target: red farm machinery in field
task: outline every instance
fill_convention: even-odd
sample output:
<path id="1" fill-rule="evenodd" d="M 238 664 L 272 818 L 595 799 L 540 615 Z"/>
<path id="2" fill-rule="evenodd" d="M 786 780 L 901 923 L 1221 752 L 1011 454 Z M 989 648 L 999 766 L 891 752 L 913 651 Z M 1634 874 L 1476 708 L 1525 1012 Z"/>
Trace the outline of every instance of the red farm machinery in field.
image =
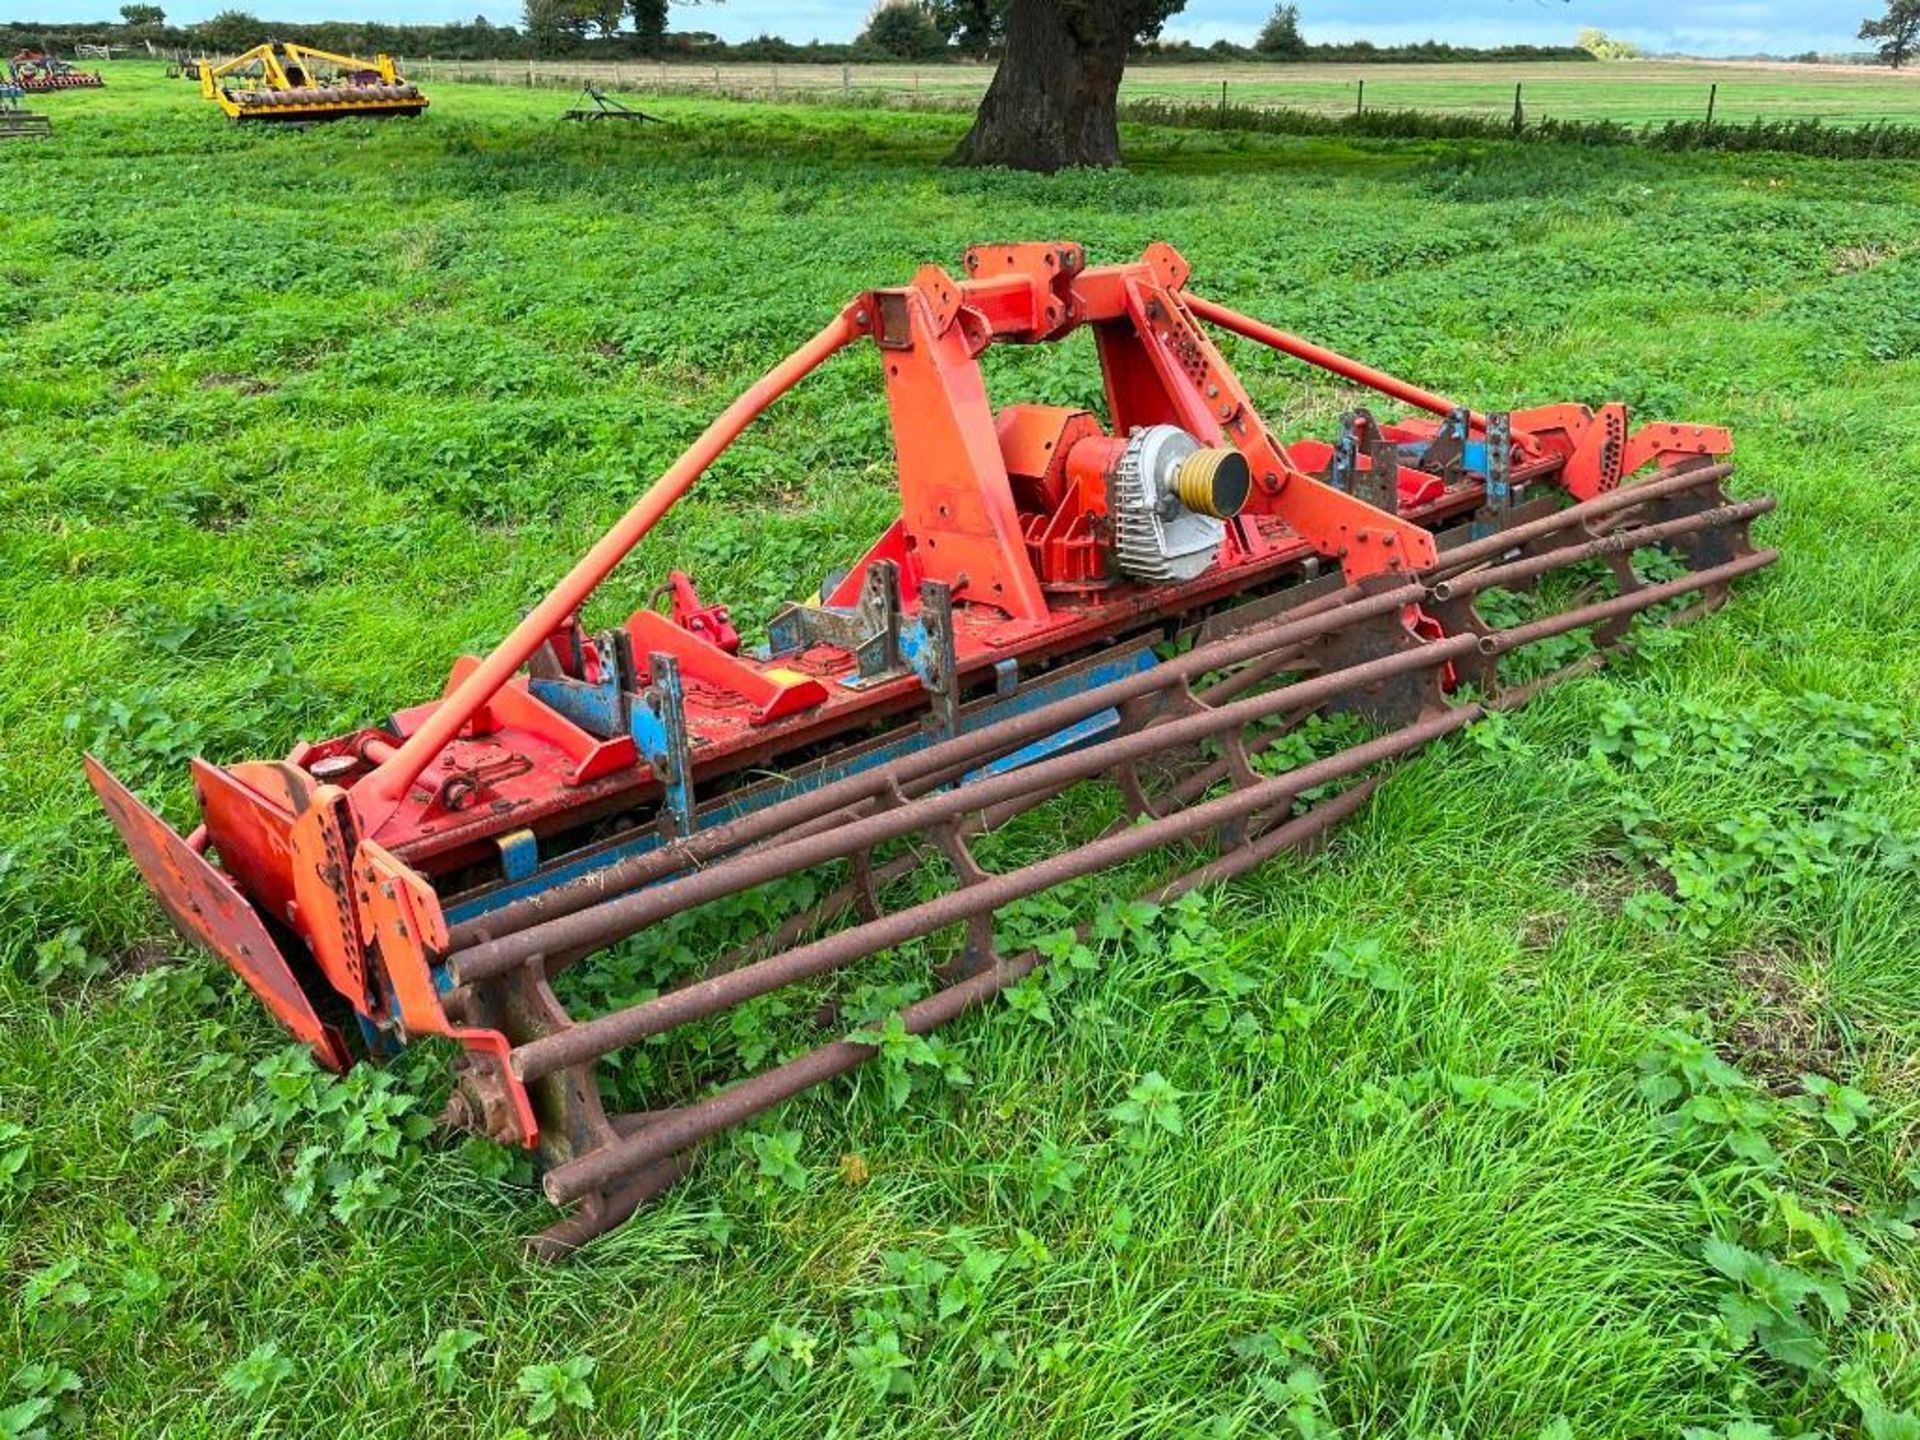
<path id="1" fill-rule="evenodd" d="M 104 87 L 104 80 L 98 72 L 80 70 L 50 53 L 36 50 L 23 50 L 14 53 L 9 60 L 9 72 L 16 87 L 26 94 L 40 94 L 63 90 Z"/>
<path id="2" fill-rule="evenodd" d="M 182 932 L 222 956 L 327 1066 L 351 1063 L 341 1015 L 375 1054 L 432 1035 L 460 1048 L 453 1120 L 537 1155 L 548 1199 L 570 1209 L 535 1244 L 557 1257 L 617 1223 L 681 1176 L 699 1142 L 874 1057 L 863 1041 L 840 1037 L 755 1074 L 612 1114 L 600 1080 L 606 1058 L 791 986 L 831 988 L 872 956 L 931 941 L 926 994 L 896 1013 L 919 1035 L 1016 983 L 1044 958 L 997 951 L 995 915 L 1047 889 L 1163 851 L 1181 858 L 1149 892 L 1162 899 L 1240 874 L 1355 812 L 1392 762 L 1561 676 L 1594 667 L 1640 611 L 1681 619 L 1775 559 L 1746 533 L 1772 501 L 1728 499 L 1728 432 L 1692 423 L 1631 426 L 1622 404 L 1478 412 L 1266 326 L 1188 291 L 1188 263 L 1162 243 L 1134 262 L 1089 267 L 1078 244 L 975 246 L 958 277 L 929 264 L 908 285 L 865 292 L 730 406 L 488 656 L 457 661 L 442 697 L 271 761 L 192 766 L 203 823 L 183 839 L 89 757 L 89 776 L 136 862 Z M 838 351 L 866 341 L 878 348 L 897 459 L 900 515 L 823 595 L 778 611 L 755 650 L 676 573 L 670 614 L 646 608 L 598 635 L 578 620 L 592 592 L 756 416 Z M 566 972 L 654 927 L 779 885 L 806 898 L 734 951 L 598 1014 L 569 1013 Z M 1264 424 L 1206 327 L 1270 347 L 1411 409 L 1393 422 L 1356 407 L 1333 438 L 1283 441 Z M 1048 344 L 1091 330 L 1105 410 L 989 402 L 980 359 L 991 346 Z M 1056 801 L 1070 809 L 1104 785 L 1108 822 L 997 867 L 985 855 L 1002 826 Z M 1578 633 L 1592 646 L 1518 685 L 1501 660 L 1535 642 Z M 1474 603 L 1495 588 L 1510 596 L 1569 591 L 1565 604 L 1498 627 Z M 1304 760 L 1286 737 L 1332 711 L 1345 738 Z"/>

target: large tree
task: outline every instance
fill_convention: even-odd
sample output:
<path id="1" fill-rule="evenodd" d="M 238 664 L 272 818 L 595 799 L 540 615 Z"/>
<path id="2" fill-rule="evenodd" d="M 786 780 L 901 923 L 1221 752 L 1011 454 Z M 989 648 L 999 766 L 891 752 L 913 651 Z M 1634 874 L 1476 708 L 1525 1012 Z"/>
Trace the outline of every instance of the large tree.
<path id="1" fill-rule="evenodd" d="M 563 53 L 583 38 L 592 18 L 585 0 L 523 0 L 522 27 L 532 42 L 536 53 L 545 56 Z"/>
<path id="2" fill-rule="evenodd" d="M 1183 7 L 1184 0 L 1011 0 L 1006 20 L 1004 53 L 972 126 L 951 157 L 954 163 L 1050 172 L 1072 166 L 1113 166 L 1120 161 L 1117 115 L 1118 89 L 1130 47 L 1138 40 L 1154 38 L 1164 21 Z"/>
<path id="3" fill-rule="evenodd" d="M 1300 16 L 1298 4 L 1284 3 L 1276 6 L 1255 42 L 1254 48 L 1263 55 L 1277 60 L 1296 60 L 1306 57 L 1308 46 L 1300 30 Z"/>
<path id="4" fill-rule="evenodd" d="M 1878 52 L 1880 59 L 1897 70 L 1920 49 L 1920 0 L 1888 0 L 1886 13 L 1882 18 L 1863 21 L 1858 38 L 1879 41 Z"/>

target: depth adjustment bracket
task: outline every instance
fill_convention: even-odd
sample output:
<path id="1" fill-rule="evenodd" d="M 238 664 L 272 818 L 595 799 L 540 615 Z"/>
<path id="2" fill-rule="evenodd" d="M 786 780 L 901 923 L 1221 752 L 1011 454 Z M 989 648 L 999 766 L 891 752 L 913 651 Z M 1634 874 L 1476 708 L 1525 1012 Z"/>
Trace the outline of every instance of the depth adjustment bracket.
<path id="1" fill-rule="evenodd" d="M 1418 464 L 1420 470 L 1441 477 L 1446 488 L 1453 489 L 1461 483 L 1467 469 L 1467 447 L 1470 441 L 1470 413 L 1466 407 L 1454 407 L 1443 419 L 1439 428 L 1421 455 Z"/>
<path id="2" fill-rule="evenodd" d="M 1511 415 L 1507 412 L 1489 413 L 1486 430 L 1486 474 L 1482 506 L 1475 512 L 1469 533 L 1473 539 L 1484 538 L 1505 528 L 1511 523 L 1514 504 L 1511 477 Z"/>
<path id="3" fill-rule="evenodd" d="M 858 689 L 896 677 L 914 668 L 902 653 L 903 619 L 898 565 L 891 560 L 874 560 L 864 574 L 859 600 L 852 607 L 788 604 L 768 624 L 770 657 L 794 654 L 818 644 L 831 645 L 854 654 L 857 674 L 843 683 Z"/>
<path id="4" fill-rule="evenodd" d="M 621 627 L 583 643 L 595 652 L 597 680 L 575 678 L 561 672 L 559 659 L 549 645 L 536 653 L 529 665 L 529 688 L 534 697 L 600 740 L 630 734 L 639 756 L 663 784 L 662 822 L 670 837 L 690 835 L 695 824 L 691 758 L 692 736 L 686 713 L 685 690 L 678 657 L 666 652 L 651 652 L 644 676 L 635 662 L 631 633 Z"/>
<path id="5" fill-rule="evenodd" d="M 1385 439 L 1371 411 L 1363 407 L 1342 414 L 1341 433 L 1324 478 L 1334 488 L 1350 495 L 1387 514 L 1398 514 L 1398 481 L 1400 458 L 1397 447 Z M 1368 463 L 1363 470 L 1359 463 L 1363 455 Z"/>

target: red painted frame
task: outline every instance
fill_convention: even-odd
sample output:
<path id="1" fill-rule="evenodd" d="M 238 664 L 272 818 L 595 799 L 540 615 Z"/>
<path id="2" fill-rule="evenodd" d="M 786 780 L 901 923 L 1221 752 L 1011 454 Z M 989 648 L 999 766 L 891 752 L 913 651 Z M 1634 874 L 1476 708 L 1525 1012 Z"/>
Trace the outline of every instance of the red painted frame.
<path id="1" fill-rule="evenodd" d="M 925 582 L 943 581 L 954 596 L 955 648 L 963 677 L 1012 658 L 1031 666 L 1274 584 L 1309 560 L 1334 561 L 1349 579 L 1420 568 L 1436 558 L 1433 529 L 1482 505 L 1480 483 L 1401 467 L 1397 514 L 1322 481 L 1332 450 L 1323 440 L 1284 444 L 1266 426 L 1203 321 L 1441 417 L 1454 402 L 1188 293 L 1188 263 L 1164 243 L 1130 263 L 1089 268 L 1080 245 L 1052 242 L 970 248 L 961 279 L 924 265 L 907 286 L 865 292 L 727 409 L 488 656 L 458 661 L 442 699 L 397 713 L 390 725 L 301 747 L 287 761 L 195 768 L 208 835 L 225 875 L 165 828 L 101 771 L 94 782 L 169 910 L 245 975 L 285 1022 L 334 1064 L 338 1042 L 297 1006 L 255 933 L 230 916 L 209 929 L 192 910 L 234 892 L 299 936 L 329 983 L 364 1013 L 456 1039 L 482 1058 L 499 1050 L 494 1033 L 463 1030 L 440 1012 L 430 974 L 443 924 L 429 878 L 482 859 L 509 832 L 561 833 L 639 805 L 660 788 L 626 736 L 599 740 L 539 700 L 520 672 L 544 645 L 569 632 L 586 599 L 755 417 L 839 349 L 867 337 L 879 348 L 898 461 L 901 514 L 826 600 L 850 605 L 874 561 L 898 566 L 902 607 L 915 611 Z M 1183 585 L 1147 586 L 1100 573 L 1085 542 L 1105 503 L 1088 471 L 1047 451 L 1112 445 L 1091 415 L 1031 405 L 992 409 L 979 359 L 989 345 L 1051 343 L 1084 326 L 1093 331 L 1113 436 L 1165 423 L 1246 457 L 1253 487 L 1209 571 Z M 700 605 L 690 584 L 673 588 L 677 620 L 644 610 L 628 624 L 633 655 L 675 654 L 686 686 L 696 781 L 782 758 L 925 706 L 913 674 L 852 687 L 852 656 L 828 645 L 762 662 L 734 653 L 724 607 Z M 1511 414 L 1512 473 L 1589 499 L 1649 464 L 1730 452 L 1731 438 L 1717 427 L 1658 424 L 1630 433 L 1624 406 L 1555 405 Z M 1387 440 L 1416 441 L 1434 434 L 1438 421 L 1417 419 L 1380 427 Z M 1487 416 L 1469 413 L 1469 429 L 1484 436 Z"/>

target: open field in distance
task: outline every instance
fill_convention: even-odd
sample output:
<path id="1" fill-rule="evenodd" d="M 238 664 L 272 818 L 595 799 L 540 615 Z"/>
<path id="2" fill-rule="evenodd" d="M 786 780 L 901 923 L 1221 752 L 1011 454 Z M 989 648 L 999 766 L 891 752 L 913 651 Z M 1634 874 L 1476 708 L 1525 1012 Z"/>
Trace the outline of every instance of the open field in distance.
<path id="1" fill-rule="evenodd" d="M 1723 62 L 1640 61 L 1615 63 L 1134 66 L 1123 81 L 1123 99 L 1163 99 L 1199 104 L 1218 102 L 1224 81 L 1229 104 L 1283 106 L 1335 115 L 1353 111 L 1362 80 L 1369 109 L 1412 109 L 1505 116 L 1511 113 L 1515 84 L 1521 84 L 1529 119 L 1645 121 L 1696 120 L 1705 114 L 1710 85 L 1719 85 L 1715 117 L 1733 122 L 1761 119 L 1818 119 L 1830 122 L 1890 121 L 1920 124 L 1920 71 L 1896 72 L 1865 67 L 1764 65 Z M 602 85 L 763 98 L 842 91 L 958 103 L 983 93 L 992 73 L 988 66 L 701 65 L 555 61 L 531 63 L 531 73 L 545 82 L 574 85 L 589 77 Z M 530 62 L 414 62 L 419 78 L 466 76 L 525 84 Z"/>

